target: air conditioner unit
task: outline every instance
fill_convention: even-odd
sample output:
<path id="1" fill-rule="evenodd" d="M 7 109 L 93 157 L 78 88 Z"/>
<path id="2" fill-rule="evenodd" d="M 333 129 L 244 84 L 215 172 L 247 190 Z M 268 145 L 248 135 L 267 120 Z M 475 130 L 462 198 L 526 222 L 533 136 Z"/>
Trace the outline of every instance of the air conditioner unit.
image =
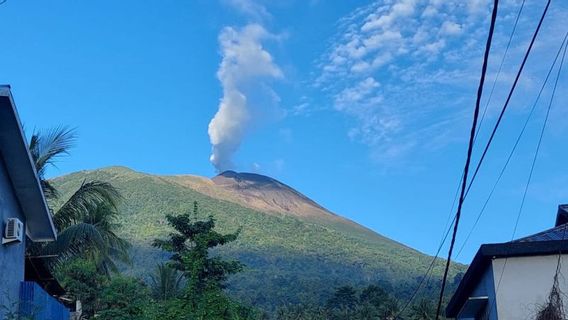
<path id="1" fill-rule="evenodd" d="M 19 219 L 15 218 L 9 218 L 6 224 L 4 235 L 2 239 L 2 244 L 5 244 L 15 242 L 22 242 L 24 233 L 24 225 Z"/>

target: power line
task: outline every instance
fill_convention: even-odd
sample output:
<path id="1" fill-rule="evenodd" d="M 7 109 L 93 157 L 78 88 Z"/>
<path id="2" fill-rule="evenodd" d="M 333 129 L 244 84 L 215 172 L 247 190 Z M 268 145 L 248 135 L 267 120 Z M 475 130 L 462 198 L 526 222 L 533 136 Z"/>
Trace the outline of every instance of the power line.
<path id="1" fill-rule="evenodd" d="M 547 125 L 552 105 L 555 95 L 557 87 L 558 82 L 564 62 L 568 45 L 565 43 L 563 54 L 556 77 L 553 89 L 550 100 L 548 105 L 547 110 L 546 116 L 540 134 L 537 146 L 534 157 L 532 162 L 530 171 L 525 188 L 515 225 L 511 239 L 511 244 L 514 239 L 517 229 L 518 224 L 524 205 L 526 198 L 527 193 L 532 177 L 540 149 L 545 130 Z M 508 258 L 506 257 L 502 268 L 500 274 L 499 280 L 497 284 L 496 291 L 496 295 L 500 288 L 501 283 L 505 270 L 507 266 Z M 496 303 L 496 299 L 493 302 L 494 305 Z M 491 312 L 492 307 L 489 311 Z"/>
<path id="2" fill-rule="evenodd" d="M 544 122 L 539 138 L 535 154 L 532 162 L 530 171 L 526 185 L 523 195 L 522 201 L 519 210 L 515 224 L 511 241 L 513 240 L 517 230 L 518 225 L 524 205 L 529 186 L 533 175 L 535 166 L 538 156 L 541 147 L 542 141 L 549 117 L 551 108 L 555 95 L 559 78 L 560 76 L 566 53 L 566 45 L 564 51 L 559 67 L 556 77 L 550 101 L 548 107 Z"/>
<path id="3" fill-rule="evenodd" d="M 455 194 L 453 198 L 454 199 L 444 228 L 442 229 L 447 231 L 442 236 L 442 238 L 437 250 L 430 264 L 418 285 L 411 295 L 410 298 L 404 306 L 399 312 L 397 316 L 404 312 L 412 302 L 426 280 L 430 278 L 430 274 L 444 244 L 455 221 L 455 215 L 452 216 L 459 194 L 461 183 L 462 185 L 463 173 L 456 188 Z M 487 101 L 476 133 L 475 140 L 477 139 L 481 126 L 483 122 L 490 103 L 505 60 L 517 27 L 521 15 L 525 4 L 525 0 L 523 0 L 519 9 L 504 52 L 498 70 L 494 79 L 490 93 Z"/>
<path id="4" fill-rule="evenodd" d="M 451 261 L 452 252 L 454 247 L 461 214 L 461 209 L 466 191 L 467 179 L 467 172 L 469 168 L 469 163 L 471 159 L 472 144 L 476 129 L 475 126 L 477 120 L 476 117 L 479 111 L 480 90 L 482 92 L 482 88 L 481 84 L 478 93 L 478 100 L 476 107 L 474 118 L 474 124 L 470 137 L 470 145 L 468 151 L 468 157 L 466 161 L 466 165 L 464 171 L 464 179 L 463 183 L 462 194 L 456 215 L 456 220 L 453 233 L 443 278 L 437 310 L 436 320 L 437 318 L 438 320 L 443 299 L 443 295 Z M 474 174 L 467 189 L 469 191 L 481 166 L 505 112 L 519 79 L 543 22 L 549 7 L 551 0 L 548 0 L 546 6 L 527 50 L 508 96 L 496 124 L 495 125 L 488 142 L 479 161 Z M 491 28 L 494 28 L 496 12 L 496 7 L 498 4 L 498 0 L 495 0 L 494 9 L 492 20 Z M 484 74 L 486 70 L 486 60 L 484 60 L 484 70 L 480 84 L 483 80 Z M 490 29 L 490 36 L 488 39 L 488 44 L 490 44 L 493 29 Z M 489 48 L 486 47 L 486 50 L 485 54 L 488 55 Z"/>
<path id="5" fill-rule="evenodd" d="M 422 287 L 422 286 L 426 281 L 428 279 L 431 272 L 432 271 L 436 261 L 446 240 L 455 221 L 455 216 L 454 219 L 448 227 L 446 232 L 442 239 L 440 244 L 435 255 L 432 260 L 427 270 L 421 279 L 418 285 L 408 300 L 398 313 L 395 318 L 396 319 L 408 308 Z"/>
<path id="6" fill-rule="evenodd" d="M 526 53 L 523 59 L 507 98 L 487 143 L 470 182 L 466 193 L 468 193 L 474 181 L 485 158 L 487 154 L 489 148 L 495 136 L 497 130 L 501 122 L 505 112 L 508 106 L 519 79 L 521 75 L 529 55 L 542 25 L 544 19 L 547 13 L 551 0 L 548 0 L 545 8 L 534 33 Z"/>
<path id="7" fill-rule="evenodd" d="M 440 312 L 448 273 L 453 249 L 459 224 L 465 193 L 467 185 L 469 168 L 471 160 L 475 136 L 479 114 L 480 105 L 487 68 L 489 56 L 498 9 L 499 0 L 494 0 L 494 3 L 490 27 L 485 50 L 481 76 L 478 89 L 475 109 L 474 111 L 473 122 L 471 130 L 467 155 L 464 171 L 461 192 L 457 210 L 455 223 L 445 268 L 439 300 L 437 308 L 436 319 L 439 319 Z"/>
<path id="8" fill-rule="evenodd" d="M 505 163 L 500 172 L 498 177 L 493 186 L 492 189 L 482 207 L 474 223 L 462 245 L 457 255 L 458 256 L 460 255 L 466 244 L 473 232 L 485 210 L 489 202 L 507 167 L 524 133 L 533 114 L 539 101 L 543 91 L 556 64 L 562 50 L 568 37 L 568 31 L 564 37 L 562 42 L 550 67 L 541 87 L 524 124 L 521 131 L 518 136 L 516 141 Z"/>
<path id="9" fill-rule="evenodd" d="M 503 55 L 496 75 L 491 88 L 488 99 L 485 105 L 479 125 L 477 129 L 475 140 L 476 141 L 485 118 L 490 103 L 492 99 L 495 88 L 499 77 L 502 70 L 503 65 L 509 49 L 519 21 L 522 12 L 525 4 L 525 0 L 523 0 L 519 9 L 509 38 Z"/>

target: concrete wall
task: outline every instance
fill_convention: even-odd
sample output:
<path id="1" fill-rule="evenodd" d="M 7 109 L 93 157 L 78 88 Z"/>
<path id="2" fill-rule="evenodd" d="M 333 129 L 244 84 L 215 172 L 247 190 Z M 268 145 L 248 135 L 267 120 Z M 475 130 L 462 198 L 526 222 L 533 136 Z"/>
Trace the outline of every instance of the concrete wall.
<path id="1" fill-rule="evenodd" d="M 499 319 L 516 319 L 520 320 L 529 319 L 534 319 L 537 312 L 540 306 L 545 303 L 552 287 L 558 259 L 557 255 L 549 256 L 519 257 L 504 259 L 496 259 L 492 261 L 497 300 L 497 310 Z M 561 274 L 559 277 L 560 288 L 563 293 L 568 293 L 568 257 L 562 255 L 561 262 Z M 564 302 L 566 308 L 568 300 Z M 567 300 L 566 295 L 563 299 Z"/>
<path id="2" fill-rule="evenodd" d="M 9 307 L 18 301 L 20 282 L 24 280 L 24 264 L 25 244 L 22 242 L 3 245 L 0 245 L 0 319 L 4 319 L 4 311 L 2 306 Z M 15 196 L 3 161 L 0 154 L 0 212 L 1 234 L 3 237 L 7 219 L 15 217 L 26 223 Z"/>

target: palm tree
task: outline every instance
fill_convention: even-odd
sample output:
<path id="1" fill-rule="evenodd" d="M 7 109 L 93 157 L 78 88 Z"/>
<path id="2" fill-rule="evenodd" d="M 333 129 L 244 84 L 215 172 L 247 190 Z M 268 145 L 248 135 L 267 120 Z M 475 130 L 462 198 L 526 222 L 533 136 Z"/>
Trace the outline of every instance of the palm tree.
<path id="1" fill-rule="evenodd" d="M 37 131 L 32 134 L 29 145 L 29 150 L 35 165 L 45 196 L 49 200 L 57 198 L 59 195 L 57 191 L 45 177 L 45 175 L 48 165 L 54 166 L 56 160 L 62 156 L 69 154 L 68 150 L 74 145 L 76 138 L 75 130 L 65 127 L 59 127 L 42 132 Z"/>
<path id="2" fill-rule="evenodd" d="M 121 238 L 114 232 L 118 227 L 117 221 L 118 217 L 117 206 L 122 197 L 117 189 L 109 183 L 100 181 L 84 181 L 78 189 L 66 200 L 62 202 L 58 191 L 45 177 L 46 168 L 50 165 L 55 165 L 55 161 L 61 156 L 66 155 L 75 142 L 76 135 L 73 129 L 60 127 L 44 132 L 35 132 L 30 139 L 29 149 L 37 170 L 41 185 L 50 204 L 57 202 L 62 203 L 53 214 L 54 225 L 59 231 L 57 240 L 47 244 L 31 244 L 28 250 L 32 255 L 51 256 L 58 256 L 51 259 L 48 264 L 52 267 L 71 258 L 78 257 L 88 258 L 95 262 L 99 270 L 109 275 L 111 271 L 116 270 L 115 261 L 128 261 L 128 242 Z"/>
<path id="3" fill-rule="evenodd" d="M 157 265 L 155 273 L 151 277 L 151 288 L 153 297 L 158 300 L 167 300 L 174 297 L 178 295 L 181 289 L 181 285 L 183 280 L 183 274 L 175 269 L 170 267 L 165 264 L 161 263 Z"/>

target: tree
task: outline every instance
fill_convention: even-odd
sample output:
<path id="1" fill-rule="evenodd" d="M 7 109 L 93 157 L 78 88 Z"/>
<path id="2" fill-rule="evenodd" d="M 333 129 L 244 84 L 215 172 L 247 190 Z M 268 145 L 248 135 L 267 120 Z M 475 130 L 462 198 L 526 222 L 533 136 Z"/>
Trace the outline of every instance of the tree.
<path id="1" fill-rule="evenodd" d="M 209 253 L 209 249 L 235 241 L 240 233 L 240 229 L 233 233 L 224 235 L 215 231 L 215 221 L 211 215 L 207 220 L 202 221 L 197 218 L 197 207 L 195 207 L 193 218 L 188 214 L 183 214 L 178 216 L 166 215 L 167 222 L 177 231 L 170 234 L 170 238 L 166 240 L 156 239 L 153 245 L 173 254 L 170 259 L 171 261 L 170 265 L 175 269 L 184 273 L 185 277 L 188 281 L 188 286 L 197 293 L 201 292 L 207 288 L 224 288 L 224 283 L 228 276 L 241 271 L 243 267 L 241 263 L 235 260 L 226 260 L 218 256 L 210 257 Z"/>
<path id="2" fill-rule="evenodd" d="M 183 274 L 177 270 L 172 268 L 165 264 L 161 263 L 157 265 L 157 266 L 154 274 L 150 276 L 151 284 L 151 290 L 153 298 L 157 300 L 167 300 L 178 296 L 180 292 L 183 279 Z"/>
<path id="3" fill-rule="evenodd" d="M 58 257 L 49 261 L 49 265 L 53 266 L 76 257 L 85 257 L 95 261 L 98 270 L 110 276 L 110 270 L 116 270 L 115 260 L 127 262 L 129 244 L 114 232 L 118 227 L 117 221 L 118 215 L 117 205 L 121 199 L 120 192 L 109 183 L 100 181 L 83 182 L 70 198 L 60 204 L 53 216 L 54 225 L 59 232 L 57 240 L 48 244 L 30 243 L 28 253 L 32 255 L 54 255 Z M 48 166 L 54 165 L 57 159 L 68 154 L 76 139 L 75 131 L 64 127 L 60 127 L 43 132 L 35 132 L 30 139 L 29 150 L 35 165 L 44 193 L 53 207 L 54 202 L 61 202 L 59 193 L 49 180 L 44 177 Z"/>
<path id="4" fill-rule="evenodd" d="M 389 299 L 389 295 L 385 290 L 378 286 L 374 285 L 370 285 L 364 289 L 361 293 L 359 299 L 362 304 L 368 303 L 376 307 L 380 307 Z"/>
<path id="5" fill-rule="evenodd" d="M 94 263 L 83 259 L 75 259 L 67 263 L 59 266 L 56 271 L 56 277 L 60 280 L 61 284 L 66 290 L 67 294 L 76 300 L 81 300 L 83 311 L 83 315 L 91 318 L 99 308 L 99 295 L 107 278 L 98 272 Z"/>
<path id="6" fill-rule="evenodd" d="M 114 276 L 108 283 L 101 292 L 100 299 L 100 310 L 96 315 L 96 319 L 105 320 L 136 320 L 143 319 L 146 315 L 146 309 L 150 301 L 148 289 L 144 286 L 142 282 L 133 278 L 121 276 Z"/>
<path id="7" fill-rule="evenodd" d="M 59 194 L 54 186 L 45 177 L 46 172 L 49 165 L 55 165 L 56 160 L 62 156 L 69 154 L 69 150 L 74 144 L 76 140 L 76 135 L 75 130 L 64 127 L 58 127 L 44 131 L 36 131 L 33 133 L 29 143 L 29 151 L 34 162 L 37 173 L 39 177 L 42 188 L 47 199 L 53 199 L 58 198 Z"/>
<path id="8" fill-rule="evenodd" d="M 332 308 L 339 309 L 346 309 L 350 310 L 354 308 L 358 303 L 357 298 L 357 291 L 351 286 L 347 286 L 349 285 L 337 288 L 333 296 L 328 301 L 328 307 L 334 309 Z"/>
<path id="9" fill-rule="evenodd" d="M 176 216 L 167 215 L 166 218 L 170 226 L 174 228 L 175 232 L 171 233 L 168 239 L 158 239 L 153 242 L 155 246 L 171 253 L 169 266 L 182 272 L 187 282 L 183 293 L 176 302 L 178 308 L 169 308 L 185 314 L 188 318 L 197 319 L 250 319 L 256 317 L 255 311 L 243 306 L 229 298 L 223 291 L 228 276 L 242 270 L 243 266 L 238 260 L 227 260 L 219 256 L 210 257 L 209 249 L 224 245 L 236 240 L 241 230 L 228 234 L 222 234 L 215 231 L 215 220 L 210 216 L 205 220 L 199 220 L 198 215 L 198 208 L 195 202 L 193 215 L 185 214 Z"/>
<path id="10" fill-rule="evenodd" d="M 433 306 L 431 302 L 425 299 L 423 299 L 416 304 L 412 306 L 411 311 L 411 319 L 414 320 L 431 320 L 435 318 L 435 311 Z"/>
<path id="11" fill-rule="evenodd" d="M 397 300 L 393 299 L 394 298 L 389 297 L 381 307 L 380 309 L 381 319 L 388 320 L 392 320 L 399 319 L 397 318 L 400 312 L 400 306 Z"/>

